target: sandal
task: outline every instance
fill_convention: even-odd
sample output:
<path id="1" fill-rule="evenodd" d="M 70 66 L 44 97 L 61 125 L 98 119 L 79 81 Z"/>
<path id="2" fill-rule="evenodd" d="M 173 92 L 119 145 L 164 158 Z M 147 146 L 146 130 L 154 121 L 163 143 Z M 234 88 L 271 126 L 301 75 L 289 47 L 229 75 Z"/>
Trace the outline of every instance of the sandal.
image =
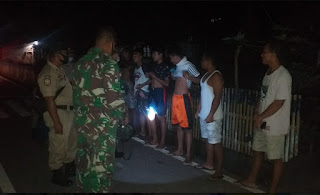
<path id="1" fill-rule="evenodd" d="M 242 180 L 238 180 L 240 181 L 236 181 L 235 184 L 241 185 L 241 186 L 253 189 L 258 189 L 258 185 L 254 184 L 243 183 L 245 182 Z"/>
<path id="2" fill-rule="evenodd" d="M 223 179 L 224 176 L 222 175 L 218 176 L 214 174 L 212 175 L 211 175 L 208 179 L 212 181 L 217 181 Z"/>
<path id="3" fill-rule="evenodd" d="M 215 168 L 210 169 L 205 167 L 201 165 L 196 165 L 195 168 L 198 169 L 202 169 L 210 171 L 213 171 L 214 169 Z"/>
<path id="4" fill-rule="evenodd" d="M 176 154 L 175 152 L 171 152 L 166 155 L 170 156 L 174 156 L 172 157 L 177 156 L 182 156 L 184 154 Z"/>
<path id="5" fill-rule="evenodd" d="M 185 159 L 186 160 L 182 163 L 185 164 L 183 165 L 190 166 L 192 163 L 191 159 L 187 159 L 189 160 Z"/>

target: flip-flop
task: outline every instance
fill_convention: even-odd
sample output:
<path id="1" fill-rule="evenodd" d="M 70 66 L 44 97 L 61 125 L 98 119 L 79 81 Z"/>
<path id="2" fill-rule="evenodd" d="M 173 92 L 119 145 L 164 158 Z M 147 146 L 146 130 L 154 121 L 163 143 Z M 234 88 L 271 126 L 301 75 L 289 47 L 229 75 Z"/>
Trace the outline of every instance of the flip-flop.
<path id="1" fill-rule="evenodd" d="M 180 155 L 176 154 L 172 152 L 171 152 L 166 155 L 171 156 L 182 156 L 182 154 Z"/>
<path id="2" fill-rule="evenodd" d="M 221 176 L 211 175 L 208 179 L 212 181 L 217 181 L 223 179 L 224 176 L 222 174 Z"/>
<path id="3" fill-rule="evenodd" d="M 183 163 L 184 165 L 189 166 L 192 164 L 191 158 L 189 161 L 186 161 L 186 159 Z"/>
<path id="4" fill-rule="evenodd" d="M 205 167 L 201 165 L 195 165 L 197 166 L 193 166 L 197 169 L 202 169 L 210 171 L 211 171 L 215 170 L 213 168 L 211 169 Z"/>
<path id="5" fill-rule="evenodd" d="M 239 180 L 234 183 L 240 185 L 241 185 L 241 186 L 253 189 L 258 189 L 258 185 L 255 184 L 251 185 L 244 184 L 242 180 Z"/>
<path id="6" fill-rule="evenodd" d="M 154 148 L 155 150 L 160 151 L 166 149 L 167 147 L 166 146 L 162 148 Z"/>

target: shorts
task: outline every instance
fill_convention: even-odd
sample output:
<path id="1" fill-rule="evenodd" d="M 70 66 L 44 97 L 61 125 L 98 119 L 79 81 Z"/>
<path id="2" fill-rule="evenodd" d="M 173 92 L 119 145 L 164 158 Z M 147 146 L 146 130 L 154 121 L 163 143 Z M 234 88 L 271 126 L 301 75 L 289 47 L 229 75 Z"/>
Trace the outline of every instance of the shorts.
<path id="1" fill-rule="evenodd" d="M 148 106 L 149 93 L 142 90 L 141 91 L 137 91 L 135 96 L 136 98 L 136 107 L 138 111 L 146 116 L 147 116 L 147 109 L 149 105 Z M 140 94 L 138 93 L 142 93 L 143 94 L 143 98 Z"/>
<path id="2" fill-rule="evenodd" d="M 154 108 L 159 116 L 166 116 L 166 109 L 167 105 L 166 96 L 166 89 L 164 88 L 153 88 L 155 89 L 151 89 L 149 96 L 149 106 Z"/>
<path id="3" fill-rule="evenodd" d="M 282 159 L 283 159 L 284 153 L 284 149 L 285 135 L 275 135 L 277 136 L 272 135 L 268 135 L 263 131 L 259 129 L 260 130 L 255 130 L 255 132 L 253 140 L 253 144 L 252 149 L 255 151 L 261 152 L 265 152 L 266 153 L 269 160 Z"/>
<path id="4" fill-rule="evenodd" d="M 216 120 L 211 123 L 207 123 L 203 120 L 200 120 L 201 136 L 202 138 L 207 139 L 209 144 L 216 144 L 221 143 L 221 138 L 222 124 L 222 120 Z"/>
<path id="5" fill-rule="evenodd" d="M 172 101 L 172 115 L 171 120 L 173 125 L 180 125 L 181 128 L 186 129 L 190 129 L 191 131 L 193 124 L 192 105 L 191 97 L 189 93 L 187 94 L 179 95 L 173 94 Z"/>

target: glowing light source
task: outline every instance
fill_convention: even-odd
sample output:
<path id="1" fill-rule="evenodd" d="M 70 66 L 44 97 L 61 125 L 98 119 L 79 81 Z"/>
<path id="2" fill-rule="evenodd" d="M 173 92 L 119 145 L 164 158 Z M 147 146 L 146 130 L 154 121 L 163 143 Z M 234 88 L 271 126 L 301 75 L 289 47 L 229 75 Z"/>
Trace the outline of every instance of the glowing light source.
<path id="1" fill-rule="evenodd" d="M 38 45 L 40 43 L 38 41 L 34 41 L 34 45 Z"/>
<path id="2" fill-rule="evenodd" d="M 148 113 L 148 119 L 151 120 L 151 121 L 155 119 L 155 115 L 157 114 L 156 110 L 152 107 L 150 107 L 147 109 Z"/>

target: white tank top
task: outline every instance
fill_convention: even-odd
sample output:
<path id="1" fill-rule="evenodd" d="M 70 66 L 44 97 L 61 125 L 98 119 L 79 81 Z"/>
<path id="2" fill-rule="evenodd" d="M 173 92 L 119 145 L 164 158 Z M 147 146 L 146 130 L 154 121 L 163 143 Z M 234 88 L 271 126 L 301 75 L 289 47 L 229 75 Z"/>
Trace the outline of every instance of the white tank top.
<path id="1" fill-rule="evenodd" d="M 213 100 L 215 96 L 214 93 L 213 89 L 207 82 L 211 77 L 214 74 L 218 72 L 220 75 L 221 73 L 217 70 L 207 77 L 209 78 L 207 78 L 203 83 L 203 79 L 208 73 L 205 74 L 200 81 L 201 91 L 201 109 L 199 115 L 199 116 L 201 120 L 206 120 L 210 112 Z M 214 120 L 219 120 L 223 118 L 223 114 L 221 106 L 221 101 L 214 115 Z"/>

